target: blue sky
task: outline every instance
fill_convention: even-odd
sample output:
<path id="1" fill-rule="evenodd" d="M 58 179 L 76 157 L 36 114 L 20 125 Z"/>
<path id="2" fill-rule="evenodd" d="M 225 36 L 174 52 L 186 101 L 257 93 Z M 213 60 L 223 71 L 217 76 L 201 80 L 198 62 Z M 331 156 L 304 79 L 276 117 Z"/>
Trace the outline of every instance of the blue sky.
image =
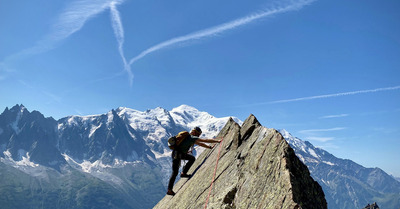
<path id="1" fill-rule="evenodd" d="M 379 167 L 396 176 L 400 176 L 400 134 L 400 31 L 400 2 L 396 0 L 335 0 L 291 0 L 275 1 L 267 0 L 245 1 L 178 1 L 130 0 L 12 1 L 0 0 L 0 107 L 10 107 L 16 104 L 23 104 L 30 110 L 38 110 L 48 117 L 60 118 L 71 115 L 83 115 L 100 114 L 122 106 L 144 111 L 159 106 L 168 109 L 186 104 L 219 117 L 233 115 L 243 120 L 252 112 L 264 126 L 279 129 L 284 128 L 296 136 L 330 152 L 338 157 L 350 159 L 367 167 Z"/>

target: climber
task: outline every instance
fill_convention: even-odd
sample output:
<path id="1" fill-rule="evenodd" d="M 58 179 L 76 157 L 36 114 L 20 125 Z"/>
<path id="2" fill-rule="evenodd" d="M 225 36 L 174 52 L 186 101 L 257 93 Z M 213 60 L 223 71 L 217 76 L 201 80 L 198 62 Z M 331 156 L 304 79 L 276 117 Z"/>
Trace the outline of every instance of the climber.
<path id="1" fill-rule="evenodd" d="M 188 160 L 187 164 L 183 167 L 182 172 L 180 176 L 182 178 L 189 178 L 192 176 L 187 173 L 188 171 L 193 164 L 195 160 L 194 156 L 188 153 L 189 149 L 195 144 L 200 146 L 206 148 L 212 149 L 215 145 L 208 145 L 204 143 L 219 143 L 221 140 L 209 139 L 200 139 L 199 137 L 203 131 L 199 127 L 195 127 L 190 133 L 190 135 L 183 140 L 179 145 L 179 146 L 174 149 L 171 156 L 172 158 L 172 173 L 169 181 L 167 195 L 175 195 L 172 189 L 175 182 L 176 177 L 178 174 L 181 160 Z"/>

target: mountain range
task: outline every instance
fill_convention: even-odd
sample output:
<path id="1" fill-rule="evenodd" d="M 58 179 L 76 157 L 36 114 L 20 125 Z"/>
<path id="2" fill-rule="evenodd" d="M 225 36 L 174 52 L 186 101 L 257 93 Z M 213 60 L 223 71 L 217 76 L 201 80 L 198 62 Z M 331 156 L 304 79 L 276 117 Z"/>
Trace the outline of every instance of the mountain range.
<path id="1" fill-rule="evenodd" d="M 148 208 L 153 206 L 164 196 L 167 179 L 170 173 L 170 151 L 167 145 L 167 139 L 183 130 L 189 130 L 195 126 L 201 127 L 203 131 L 203 137 L 210 137 L 220 130 L 229 118 L 217 118 L 188 106 L 183 105 L 170 111 L 160 108 L 149 110 L 143 112 L 125 108 L 118 108 L 104 114 L 89 116 L 71 116 L 56 120 L 50 117 L 46 118 L 38 111 L 29 111 L 22 105 L 16 105 L 10 109 L 6 108 L 0 116 L 0 174 L 1 178 L 0 187 L 0 204 L 6 208 L 56 208 L 84 208 L 88 206 L 96 208 Z"/>
<path id="2" fill-rule="evenodd" d="M 379 168 L 366 168 L 348 159 L 341 159 L 320 148 L 314 147 L 310 142 L 300 140 L 292 135 L 284 129 L 279 131 L 288 142 L 302 162 L 307 165 L 312 177 L 322 186 L 328 203 L 328 208 L 362 208 L 369 203 L 376 202 L 383 208 L 400 208 L 400 183 L 381 169 Z"/>
<path id="3" fill-rule="evenodd" d="M 230 118 L 218 118 L 189 106 L 183 105 L 169 111 L 159 107 L 144 112 L 121 107 L 104 114 L 88 116 L 70 116 L 57 120 L 50 117 L 46 118 L 38 111 L 29 111 L 22 105 L 16 105 L 10 109 L 6 108 L 0 117 L 0 204 L 5 208 L 139 208 L 151 208 L 165 195 L 165 189 L 170 173 L 170 151 L 167 145 L 167 139 L 183 130 L 189 130 L 195 126 L 201 127 L 203 131 L 202 137 L 209 138 L 216 136 Z M 310 143 L 299 139 L 282 129 L 280 132 L 293 149 L 298 157 L 309 169 L 312 177 L 322 186 L 329 208 L 361 208 L 368 203 L 377 202 L 383 208 L 400 208 L 400 183 L 379 168 L 365 168 L 351 161 L 337 158 L 326 151 L 315 147 Z M 242 124 L 240 120 L 233 117 L 234 122 Z M 201 154 L 201 148 L 194 151 Z"/>

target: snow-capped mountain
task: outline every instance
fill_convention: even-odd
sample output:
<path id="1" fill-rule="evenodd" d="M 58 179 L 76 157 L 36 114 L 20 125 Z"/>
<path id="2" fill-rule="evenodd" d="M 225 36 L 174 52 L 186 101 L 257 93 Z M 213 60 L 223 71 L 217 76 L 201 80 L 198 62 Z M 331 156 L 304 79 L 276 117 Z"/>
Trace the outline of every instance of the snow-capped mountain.
<path id="1" fill-rule="evenodd" d="M 203 131 L 202 137 L 214 137 L 230 118 L 217 118 L 186 105 L 179 106 L 171 111 L 160 108 L 151 109 L 143 112 L 127 108 L 121 107 L 104 114 L 89 116 L 71 116 L 63 118 L 57 121 L 52 118 L 46 118 L 37 111 L 30 112 L 22 105 L 17 105 L 10 109 L 6 108 L 0 116 L 0 175 L 18 176 L 18 180 L 0 183 L 0 193 L 14 193 L 10 190 L 15 184 L 23 186 L 22 193 L 30 191 L 30 185 L 19 181 L 40 181 L 38 188 L 48 192 L 41 194 L 40 199 L 52 199 L 48 196 L 52 193 L 57 196 L 61 196 L 68 208 L 77 207 L 81 204 L 89 204 L 92 192 L 79 195 L 78 193 L 87 183 L 92 182 L 104 189 L 111 187 L 114 192 L 108 192 L 108 199 L 117 199 L 112 204 L 120 208 L 148 208 L 155 204 L 165 194 L 165 187 L 170 171 L 170 151 L 167 145 L 167 139 L 181 131 L 185 130 L 189 131 L 195 126 L 200 126 Z M 17 201 L 13 201 L 9 208 L 23 208 L 28 202 L 24 200 L 24 195 L 18 196 Z M 67 179 L 62 188 L 58 182 L 63 178 Z M 77 201 L 77 196 L 82 197 L 81 201 Z M 95 208 L 102 208 L 101 204 Z M 76 182 L 85 182 L 80 185 Z M 239 119 L 233 119 L 240 123 Z"/>
<path id="2" fill-rule="evenodd" d="M 370 202 L 378 202 L 382 208 L 399 208 L 400 204 L 400 182 L 399 182 L 379 168 L 366 168 L 350 160 L 341 159 L 334 156 L 325 150 L 315 147 L 309 142 L 294 137 L 284 129 L 279 131 L 294 150 L 296 154 L 303 163 L 307 165 L 312 177 L 323 187 L 328 204 L 328 208 L 353 208 L 355 209 L 362 208 Z"/>
<path id="3" fill-rule="evenodd" d="M 230 117 L 217 118 L 209 114 L 210 113 L 200 111 L 193 107 L 186 105 L 182 105 L 169 111 L 160 107 L 148 110 L 143 112 L 127 108 L 118 108 L 116 111 L 119 116 L 131 127 L 138 132 L 155 156 L 160 167 L 165 175 L 162 176 L 164 186 L 166 186 L 168 181 L 171 170 L 170 158 L 171 152 L 167 145 L 167 139 L 172 136 L 184 130 L 190 131 L 193 128 L 197 126 L 201 128 L 203 132 L 201 136 L 203 138 L 214 138 L 226 123 Z M 195 150 L 195 155 L 200 153 L 204 150 L 200 147 Z M 243 123 L 237 117 L 231 117 L 238 123 Z"/>
<path id="4" fill-rule="evenodd" d="M 197 126 L 201 128 L 203 132 L 201 138 L 210 138 L 215 137 L 229 119 L 229 117 L 217 118 L 205 112 L 200 111 L 192 107 L 185 105 L 180 106 L 169 111 L 159 107 L 143 112 L 127 108 L 118 108 L 116 111 L 119 116 L 135 130 L 137 130 L 143 137 L 147 145 L 151 148 L 152 152 L 156 155 L 157 159 L 162 157 L 169 156 L 171 152 L 166 143 L 166 139 L 184 130 L 190 131 L 193 128 Z M 241 123 L 239 119 L 232 117 L 236 122 Z"/>
<path id="5" fill-rule="evenodd" d="M 170 151 L 167 145 L 167 139 L 183 130 L 189 130 L 198 125 L 203 131 L 202 138 L 213 138 L 223 127 L 230 117 L 218 118 L 189 106 L 182 105 L 169 111 L 160 107 L 144 111 L 139 111 L 124 107 L 117 108 L 104 114 L 88 116 L 68 116 L 57 121 L 52 118 L 46 118 L 38 111 L 29 112 L 23 105 L 16 105 L 10 109 L 6 108 L 0 117 L 0 204 L 5 208 L 28 208 L 32 207 L 49 208 L 84 208 L 89 206 L 99 208 L 150 208 L 165 195 L 165 188 L 170 172 Z M 297 156 L 306 164 L 312 176 L 323 188 L 329 208 L 361 208 L 370 202 L 378 202 L 382 208 L 400 208 L 400 183 L 379 168 L 365 168 L 349 160 L 340 159 L 308 142 L 300 140 L 284 130 L 279 131 L 295 151 Z M 237 123 L 242 123 L 239 119 L 232 117 Z M 12 199 L 5 199 L 1 197 L 7 197 Z"/>

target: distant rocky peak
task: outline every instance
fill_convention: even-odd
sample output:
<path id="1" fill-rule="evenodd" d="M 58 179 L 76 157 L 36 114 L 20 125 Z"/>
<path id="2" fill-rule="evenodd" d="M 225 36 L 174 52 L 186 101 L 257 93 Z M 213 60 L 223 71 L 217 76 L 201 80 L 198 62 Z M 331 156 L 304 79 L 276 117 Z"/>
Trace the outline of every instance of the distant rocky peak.
<path id="1" fill-rule="evenodd" d="M 30 112 L 22 105 L 23 104 L 19 105 L 17 104 L 10 109 L 6 108 L 1 115 L 7 118 L 7 120 L 17 120 L 17 118 L 21 118 L 23 114 L 28 113 Z"/>
<path id="2" fill-rule="evenodd" d="M 21 104 L 18 104 L 14 106 L 9 110 L 12 112 L 22 112 L 27 111 L 26 107 L 25 106 Z"/>
<path id="3" fill-rule="evenodd" d="M 33 121 L 39 116 L 36 115 L 42 115 L 36 111 L 32 113 L 29 112 L 22 104 L 20 105 L 17 104 L 10 109 L 6 108 L 2 114 L 0 116 L 0 123 L 4 123 L 3 125 L 12 129 L 14 133 L 19 134 L 24 123 L 28 121 L 32 122 Z"/>

